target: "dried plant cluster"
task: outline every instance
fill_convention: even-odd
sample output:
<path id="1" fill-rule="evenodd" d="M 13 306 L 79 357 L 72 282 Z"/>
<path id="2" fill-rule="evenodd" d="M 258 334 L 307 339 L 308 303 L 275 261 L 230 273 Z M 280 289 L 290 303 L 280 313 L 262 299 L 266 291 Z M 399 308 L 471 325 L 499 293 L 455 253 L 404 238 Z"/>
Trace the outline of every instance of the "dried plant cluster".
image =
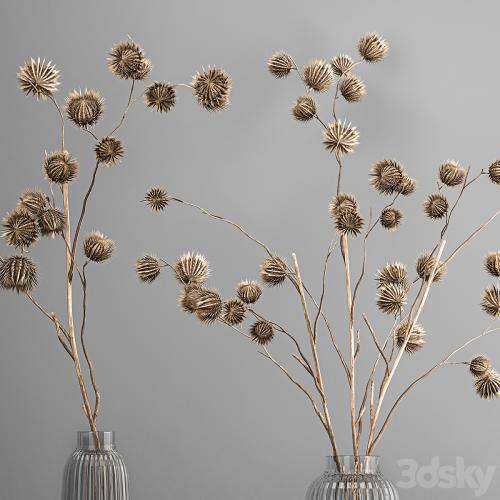
<path id="1" fill-rule="evenodd" d="M 20 195 L 16 206 L 4 216 L 2 235 L 6 244 L 18 252 L 8 257 L 0 257 L 0 288 L 21 294 L 54 325 L 58 340 L 72 361 L 82 397 L 83 411 L 98 444 L 97 423 L 100 406 L 100 395 L 93 366 L 85 340 L 85 330 L 87 317 L 88 265 L 109 260 L 115 251 L 115 242 L 99 231 L 93 231 L 84 237 L 79 251 L 79 237 L 83 229 L 87 206 L 99 172 L 103 166 L 110 167 L 118 165 L 125 158 L 125 146 L 116 134 L 124 122 L 131 108 L 137 101 L 143 100 L 148 109 L 166 114 L 175 106 L 177 88 L 184 87 L 191 89 L 196 100 L 202 107 L 210 111 L 218 111 L 228 107 L 231 89 L 231 81 L 223 69 L 213 67 L 197 72 L 190 84 L 173 84 L 163 81 L 147 81 L 142 91 L 136 96 L 136 83 L 148 80 L 152 71 L 152 64 L 138 44 L 130 38 L 116 44 L 109 53 L 108 68 L 115 77 L 130 81 L 130 90 L 124 111 L 115 127 L 109 132 L 101 134 L 94 133 L 105 110 L 104 99 L 95 89 L 71 90 L 61 107 L 54 96 L 60 84 L 59 71 L 54 64 L 43 59 L 31 59 L 21 67 L 18 75 L 20 91 L 39 100 L 49 100 L 54 106 L 60 118 L 61 139 L 59 148 L 49 148 L 41 160 L 48 186 L 48 190 L 30 189 Z M 65 249 L 64 273 L 66 281 L 67 318 L 63 320 L 35 298 L 34 292 L 39 282 L 37 265 L 30 254 L 35 244 L 42 237 L 56 238 Z M 91 170 L 80 163 L 66 148 L 64 134 L 66 121 L 92 137 L 94 141 L 93 153 L 95 167 Z M 75 221 L 75 232 L 71 232 L 69 185 L 80 177 L 87 178 L 90 173 L 90 184 L 81 203 L 81 208 Z M 137 270 L 143 281 L 152 281 L 161 273 L 158 261 L 153 257 L 145 257 Z M 151 192 L 148 201 L 156 210 L 163 210 L 170 201 L 168 194 L 160 189 Z M 83 298 L 80 315 L 80 331 L 77 332 L 73 287 L 75 280 L 81 285 Z M 178 269 L 179 276 L 197 275 L 202 280 L 203 268 L 192 267 L 193 261 L 185 258 Z M 200 305 L 205 310 L 198 313 L 200 318 L 209 319 L 213 312 L 210 307 L 213 296 L 206 293 Z M 226 316 L 233 319 L 238 312 L 234 304 L 230 310 L 226 308 Z M 88 377 L 83 371 L 87 365 Z M 90 390 L 95 397 L 92 403 Z"/>

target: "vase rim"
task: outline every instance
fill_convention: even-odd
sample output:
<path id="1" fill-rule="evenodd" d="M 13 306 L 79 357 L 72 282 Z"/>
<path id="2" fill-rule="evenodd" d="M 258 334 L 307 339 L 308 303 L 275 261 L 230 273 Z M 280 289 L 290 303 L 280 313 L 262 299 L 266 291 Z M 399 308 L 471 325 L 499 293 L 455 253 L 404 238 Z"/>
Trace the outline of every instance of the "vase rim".
<path id="1" fill-rule="evenodd" d="M 99 448 L 97 445 L 94 432 L 92 431 L 77 431 L 77 438 L 78 448 L 89 451 L 98 449 L 103 451 L 107 451 L 115 449 L 115 431 L 96 431 L 99 439 Z"/>

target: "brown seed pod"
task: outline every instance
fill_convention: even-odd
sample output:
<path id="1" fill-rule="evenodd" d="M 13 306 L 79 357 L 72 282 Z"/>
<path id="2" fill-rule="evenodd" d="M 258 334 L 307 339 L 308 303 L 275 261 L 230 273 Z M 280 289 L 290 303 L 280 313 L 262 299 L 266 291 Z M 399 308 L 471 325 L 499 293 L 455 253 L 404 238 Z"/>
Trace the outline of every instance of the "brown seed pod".
<path id="1" fill-rule="evenodd" d="M 387 43 L 379 34 L 375 32 L 367 33 L 359 40 L 358 47 L 358 51 L 361 56 L 365 61 L 370 62 L 377 62 L 383 60 L 386 56 L 388 52 L 389 48 Z"/>
<path id="2" fill-rule="evenodd" d="M 310 88 L 316 91 L 321 92 L 327 91 L 334 79 L 334 75 L 331 65 L 322 60 L 311 60 L 303 69 L 303 77 L 306 85 Z"/>
<path id="3" fill-rule="evenodd" d="M 115 248 L 114 240 L 107 238 L 100 232 L 95 231 L 87 235 L 83 243 L 83 248 L 85 256 L 90 260 L 94 262 L 102 262 L 110 258 Z"/>
<path id="4" fill-rule="evenodd" d="M 469 367 L 471 374 L 475 377 L 480 377 L 484 376 L 487 372 L 491 370 L 492 368 L 491 362 L 488 357 L 481 355 L 472 359 L 470 363 Z"/>
<path id="5" fill-rule="evenodd" d="M 138 70 L 135 75 L 135 80 L 141 81 L 145 80 L 149 77 L 152 70 L 153 66 L 150 60 L 148 59 L 143 59 L 143 60 L 140 65 Z"/>
<path id="6" fill-rule="evenodd" d="M 494 183 L 496 184 L 500 184 L 500 160 L 496 160 L 496 161 L 492 163 L 489 167 L 489 172 L 488 170 L 490 180 Z"/>
<path id="7" fill-rule="evenodd" d="M 489 400 L 491 399 L 498 398 L 500 393 L 500 377 L 494 370 L 490 370 L 482 376 L 478 378 L 475 382 L 475 388 L 478 395 L 483 399 Z"/>
<path id="8" fill-rule="evenodd" d="M 17 205 L 17 209 L 24 211 L 36 218 L 46 207 L 48 200 L 47 196 L 42 192 L 38 190 L 34 189 L 30 189 L 23 192 L 19 198 Z"/>
<path id="9" fill-rule="evenodd" d="M 210 324 L 218 319 L 222 312 L 222 301 L 220 295 L 216 291 L 204 289 L 200 289 L 197 293 L 196 306 L 196 315 L 199 320 L 205 323 Z"/>
<path id="10" fill-rule="evenodd" d="M 353 211 L 358 211 L 358 204 L 356 199 L 353 195 L 345 193 L 338 193 L 331 201 L 329 205 L 329 211 L 330 217 L 335 218 L 342 212 L 346 210 Z"/>
<path id="11" fill-rule="evenodd" d="M 166 190 L 160 187 L 151 187 L 147 192 L 145 196 L 144 201 L 152 210 L 157 211 L 161 211 L 165 209 L 169 204 L 171 198 Z"/>
<path id="12" fill-rule="evenodd" d="M 95 150 L 97 161 L 106 165 L 109 166 L 116 164 L 124 155 L 124 148 L 122 142 L 118 139 L 114 137 L 105 137 L 95 146 Z"/>
<path id="13" fill-rule="evenodd" d="M 196 312 L 197 305 L 199 294 L 201 288 L 197 285 L 185 285 L 183 293 L 179 297 L 178 301 L 180 306 L 183 311 L 192 314 Z"/>
<path id="14" fill-rule="evenodd" d="M 417 185 L 416 180 L 405 174 L 404 173 L 402 180 L 396 189 L 396 192 L 400 192 L 403 196 L 408 196 L 414 193 L 416 189 Z"/>
<path id="15" fill-rule="evenodd" d="M 206 282 L 210 273 L 208 262 L 204 256 L 200 254 L 195 254 L 190 252 L 185 254 L 184 254 L 178 259 L 174 265 L 174 272 L 175 270 L 177 280 L 184 285 L 188 285 L 193 284 L 200 285 Z"/>
<path id="16" fill-rule="evenodd" d="M 44 162 L 44 168 L 46 175 L 50 182 L 53 182 L 61 185 L 65 183 L 73 181 L 76 177 L 78 172 L 78 161 L 70 155 L 68 151 L 57 151 L 46 154 Z"/>
<path id="17" fill-rule="evenodd" d="M 60 210 L 55 208 L 49 208 L 44 210 L 40 215 L 38 219 L 38 223 L 42 236 L 49 236 L 53 238 L 57 235 L 62 234 L 65 226 L 65 217 L 64 213 Z"/>
<path id="18" fill-rule="evenodd" d="M 338 121 L 328 124 L 327 128 L 324 133 L 324 138 L 323 142 L 327 150 L 338 155 L 348 154 L 353 152 L 355 147 L 358 143 L 359 133 L 355 127 L 342 121 L 338 120 Z"/>
<path id="19" fill-rule="evenodd" d="M 385 159 L 376 163 L 372 168 L 370 172 L 372 187 L 381 194 L 390 195 L 400 190 L 404 189 L 404 179 L 407 183 L 409 179 L 405 179 L 404 169 L 396 160 Z"/>
<path id="20" fill-rule="evenodd" d="M 272 258 L 268 258 L 263 261 L 260 267 L 260 275 L 263 282 L 269 286 L 278 286 L 282 284 L 286 278 L 287 274 L 287 265 L 279 256 L 275 256 Z"/>
<path id="21" fill-rule="evenodd" d="M 243 302 L 247 304 L 252 304 L 258 301 L 262 293 L 262 290 L 259 284 L 255 281 L 250 281 L 246 280 L 240 282 L 237 286 L 236 291 L 238 298 Z"/>
<path id="22" fill-rule="evenodd" d="M 439 177 L 442 183 L 446 185 L 451 187 L 456 186 L 462 184 L 466 174 L 466 170 L 461 167 L 455 160 L 448 160 L 440 166 L 439 171 Z"/>
<path id="23" fill-rule="evenodd" d="M 246 313 L 246 305 L 241 300 L 237 299 L 231 299 L 226 301 L 223 305 L 223 309 L 221 317 L 222 320 L 229 325 L 234 326 L 241 324 L 244 321 Z"/>
<path id="24" fill-rule="evenodd" d="M 7 290 L 14 290 L 20 293 L 29 293 L 38 285 L 37 276 L 37 271 L 36 266 L 32 259 L 27 256 L 14 255 L 0 261 L 0 287 Z"/>
<path id="25" fill-rule="evenodd" d="M 396 284 L 402 286 L 407 293 L 409 291 L 409 287 L 407 270 L 405 265 L 399 262 L 388 264 L 382 268 L 378 270 L 375 280 L 378 281 L 378 289 L 391 284 Z"/>
<path id="26" fill-rule="evenodd" d="M 3 220 L 3 228 L 2 237 L 5 238 L 7 245 L 25 250 L 33 244 L 39 238 L 39 229 L 37 221 L 26 211 L 21 209 L 17 209 L 6 215 Z"/>
<path id="27" fill-rule="evenodd" d="M 390 284 L 380 288 L 378 292 L 377 305 L 381 311 L 387 314 L 396 315 L 402 312 L 407 300 L 407 294 L 406 290 L 402 285 L 396 284 Z"/>
<path id="28" fill-rule="evenodd" d="M 221 111 L 229 105 L 229 98 L 232 86 L 231 80 L 224 70 L 219 68 L 209 66 L 207 71 L 199 72 L 194 76 L 191 85 L 195 96 L 199 104 L 204 108 L 210 111 Z"/>
<path id="29" fill-rule="evenodd" d="M 104 106 L 104 100 L 100 94 L 93 90 L 87 90 L 86 88 L 84 92 L 75 90 L 70 93 L 66 99 L 65 110 L 70 121 L 80 128 L 87 128 L 96 124 L 102 115 Z"/>
<path id="30" fill-rule="evenodd" d="M 495 277 L 500 277 L 500 251 L 492 252 L 488 253 L 485 259 L 484 266 L 487 272 L 491 275 Z"/>
<path id="31" fill-rule="evenodd" d="M 148 108 L 155 110 L 161 113 L 170 111 L 174 107 L 176 100 L 176 96 L 175 87 L 168 82 L 163 82 L 155 81 L 147 87 L 144 92 L 144 100 Z"/>
<path id="32" fill-rule="evenodd" d="M 408 354 L 412 354 L 416 352 L 422 348 L 425 343 L 425 332 L 420 324 L 415 323 L 408 338 L 408 341 L 406 345 L 405 350 Z M 395 333 L 397 346 L 401 349 L 404 344 L 408 334 L 409 326 L 408 322 L 404 322 L 397 327 Z"/>
<path id="33" fill-rule="evenodd" d="M 151 283 L 157 279 L 161 272 L 161 268 L 160 261 L 155 257 L 151 255 L 144 255 L 146 256 L 139 257 L 136 262 L 136 272 L 138 279 L 142 282 L 147 283 Z"/>
<path id="34" fill-rule="evenodd" d="M 436 263 L 436 256 L 431 257 L 429 253 L 424 253 L 417 259 L 416 268 L 417 273 L 422 280 L 427 281 L 430 279 L 432 271 Z M 437 282 L 441 280 L 444 276 L 445 272 L 445 266 L 443 262 L 440 262 L 436 269 L 434 277 L 433 282 Z"/>
<path id="35" fill-rule="evenodd" d="M 250 330 L 250 336 L 252 340 L 260 345 L 267 345 L 273 340 L 274 336 L 274 330 L 273 325 L 269 322 L 264 320 L 260 320 L 251 325 Z"/>
<path id="36" fill-rule="evenodd" d="M 358 76 L 354 75 L 349 76 L 344 78 L 340 84 L 339 89 L 342 95 L 346 101 L 351 102 L 359 102 L 363 97 L 366 93 L 366 87 L 362 80 Z"/>
<path id="37" fill-rule="evenodd" d="M 396 230 L 400 225 L 403 216 L 402 212 L 398 209 L 392 207 L 388 207 L 383 209 L 380 216 L 380 222 L 383 227 L 388 230 Z"/>
<path id="38" fill-rule="evenodd" d="M 354 62 L 350 56 L 345 54 L 341 54 L 336 56 L 332 59 L 330 63 L 333 71 L 335 75 L 339 76 L 343 76 L 351 72 L 354 66 Z"/>
<path id="39" fill-rule="evenodd" d="M 120 79 L 138 80 L 143 79 L 147 64 L 145 61 L 144 53 L 140 46 L 131 40 L 127 40 L 118 43 L 111 49 L 108 60 L 108 66 L 111 72 Z"/>
<path id="40" fill-rule="evenodd" d="M 311 96 L 304 95 L 297 98 L 296 102 L 292 108 L 292 114 L 296 120 L 305 122 L 310 120 L 315 117 L 316 111 L 316 104 L 314 100 Z"/>
<path id="41" fill-rule="evenodd" d="M 484 290 L 481 305 L 482 309 L 489 315 L 495 318 L 500 317 L 500 288 L 496 285 L 492 285 Z"/>
<path id="42" fill-rule="evenodd" d="M 442 193 L 438 192 L 432 194 L 428 196 L 427 200 L 423 203 L 424 210 L 427 216 L 432 219 L 441 219 L 447 214 L 449 205 L 446 197 Z"/>
<path id="43" fill-rule="evenodd" d="M 285 52 L 275 52 L 269 59 L 267 65 L 270 72 L 274 77 L 279 78 L 284 78 L 289 75 L 290 71 L 294 68 L 294 64 L 292 58 Z"/>
<path id="44" fill-rule="evenodd" d="M 346 209 L 339 212 L 335 217 L 335 225 L 338 232 L 343 235 L 350 236 L 354 237 L 359 235 L 364 225 L 364 220 L 358 212 L 353 210 Z"/>
<path id="45" fill-rule="evenodd" d="M 51 61 L 47 63 L 39 58 L 35 61 L 32 57 L 30 62 L 25 62 L 24 66 L 20 67 L 20 71 L 18 74 L 19 84 L 19 88 L 28 96 L 32 95 L 38 99 L 45 99 L 53 95 L 59 85 L 59 71 Z"/>

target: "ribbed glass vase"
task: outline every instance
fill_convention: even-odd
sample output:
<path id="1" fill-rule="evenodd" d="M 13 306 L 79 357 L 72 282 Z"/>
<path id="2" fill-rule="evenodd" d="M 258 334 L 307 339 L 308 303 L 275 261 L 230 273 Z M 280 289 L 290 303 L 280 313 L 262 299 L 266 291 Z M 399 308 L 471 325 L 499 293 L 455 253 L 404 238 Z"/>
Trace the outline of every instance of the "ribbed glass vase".
<path id="1" fill-rule="evenodd" d="M 352 456 L 342 456 L 338 457 L 328 456 L 327 461 L 327 470 L 309 486 L 306 496 L 306 500 L 398 500 L 399 496 L 395 488 L 382 474 L 380 468 L 380 458 L 373 456 L 360 456 L 356 458 Z"/>
<path id="2" fill-rule="evenodd" d="M 67 462 L 63 479 L 62 500 L 129 500 L 128 473 L 122 456 L 116 451 L 114 432 L 98 432 L 99 440 L 98 447 L 94 434 L 90 432 L 78 432 L 78 443 L 77 448 Z"/>

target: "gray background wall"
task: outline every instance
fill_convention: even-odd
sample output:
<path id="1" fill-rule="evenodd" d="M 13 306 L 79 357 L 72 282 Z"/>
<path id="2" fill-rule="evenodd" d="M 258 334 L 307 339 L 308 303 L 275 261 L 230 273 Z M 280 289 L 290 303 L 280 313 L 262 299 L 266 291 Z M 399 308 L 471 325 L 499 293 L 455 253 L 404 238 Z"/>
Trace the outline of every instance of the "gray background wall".
<path id="1" fill-rule="evenodd" d="M 166 185 L 171 193 L 238 220 L 283 256 L 297 252 L 305 279 L 318 294 L 323 254 L 333 231 L 327 212 L 336 173 L 332 158 L 322 147 L 320 127 L 293 122 L 288 108 L 303 89 L 295 77 L 276 82 L 266 71 L 266 60 L 274 50 L 287 49 L 302 65 L 314 56 L 327 59 L 340 52 L 354 53 L 359 35 L 375 28 L 391 43 L 391 55 L 384 63 L 358 68 L 369 89 L 363 104 L 340 103 L 340 113 L 360 128 L 361 144 L 347 162 L 345 188 L 358 193 L 365 214 L 385 203 L 367 186 L 370 165 L 384 157 L 396 157 L 420 182 L 417 194 L 399 204 L 407 216 L 401 230 L 393 234 L 375 233 L 371 239 L 368 277 L 359 300 L 381 332 L 391 321 L 375 311 L 373 274 L 377 266 L 398 258 L 411 266 L 419 252 L 432 246 L 440 226 L 425 220 L 419 204 L 434 187 L 438 165 L 450 156 L 479 171 L 500 155 L 498 136 L 498 2 L 474 2 L 370 2 L 222 1 L 67 2 L 2 2 L 1 155 L 0 210 L 8 211 L 26 186 L 44 186 L 41 164 L 44 150 L 58 147 L 58 119 L 50 105 L 25 98 L 17 89 L 17 66 L 33 55 L 55 60 L 63 76 L 59 99 L 75 88 L 96 88 L 106 97 L 107 111 L 100 130 L 109 129 L 123 108 L 129 85 L 114 78 L 105 67 L 108 48 L 129 33 L 142 45 L 155 65 L 153 77 L 182 83 L 207 64 L 223 65 L 235 81 L 231 108 L 214 116 L 199 108 L 187 89 L 179 89 L 178 106 L 166 116 L 151 113 L 139 102 L 120 132 L 128 151 L 121 166 L 101 172 L 88 212 L 84 230 L 100 229 L 117 241 L 118 249 L 111 262 L 90 269 L 91 293 L 88 335 L 103 398 L 101 428 L 117 430 L 119 448 L 127 456 L 134 499 L 301 499 L 308 483 L 322 471 L 328 443 L 302 395 L 244 339 L 218 325 L 207 329 L 179 311 L 176 301 L 178 287 L 168 275 L 147 288 L 135 280 L 134 259 L 145 250 L 172 261 L 186 249 L 204 252 L 213 266 L 212 284 L 228 297 L 239 279 L 256 277 L 263 252 L 226 225 L 211 221 L 192 210 L 174 204 L 164 215 L 154 215 L 139 203 L 150 184 Z M 0 496 L 1 500 L 58 499 L 63 464 L 75 445 L 75 431 L 85 428 L 75 377 L 51 327 L 22 297 L 4 293 L 0 300 Z M 467 465 L 498 465 L 498 404 L 479 401 L 465 368 L 449 367 L 419 388 L 404 404 L 378 451 L 390 479 L 402 479 L 397 460 L 411 457 L 423 466 L 436 456 L 446 465 L 464 456 Z M 403 363 L 391 394 L 467 338 L 480 332 L 489 322 L 478 306 L 482 289 L 491 282 L 481 268 L 485 252 L 499 248 L 497 221 L 454 261 L 446 281 L 434 289 L 422 319 L 429 336 L 425 350 Z M 449 251 L 498 206 L 499 190 L 485 179 L 471 188 L 449 232 Z M 63 246 L 44 239 L 33 252 L 41 268 L 40 301 L 63 316 Z M 296 295 L 288 287 L 264 292 L 260 310 L 304 337 L 303 320 Z M 80 179 L 72 189 L 72 211 L 77 210 L 93 164 L 90 137 L 68 127 L 67 146 L 80 161 Z M 328 306 L 340 336 L 344 338 L 342 281 L 338 253 L 333 257 Z M 322 342 L 324 370 L 331 394 L 342 399 L 341 373 L 326 341 Z M 471 489 L 402 490 L 402 498 L 474 498 Z M 460 360 L 486 350 L 500 366 L 500 339 L 490 338 L 470 349 Z M 346 407 L 336 402 L 341 448 L 349 454 Z M 275 354 L 285 361 L 292 348 L 280 339 L 273 346 Z M 361 364 L 365 370 L 374 352 L 364 331 L 366 341 Z M 500 482 L 499 470 L 485 499 L 496 498 Z M 330 97 L 320 96 L 324 116 L 328 116 Z M 359 267 L 360 251 L 354 251 L 354 269 Z"/>

